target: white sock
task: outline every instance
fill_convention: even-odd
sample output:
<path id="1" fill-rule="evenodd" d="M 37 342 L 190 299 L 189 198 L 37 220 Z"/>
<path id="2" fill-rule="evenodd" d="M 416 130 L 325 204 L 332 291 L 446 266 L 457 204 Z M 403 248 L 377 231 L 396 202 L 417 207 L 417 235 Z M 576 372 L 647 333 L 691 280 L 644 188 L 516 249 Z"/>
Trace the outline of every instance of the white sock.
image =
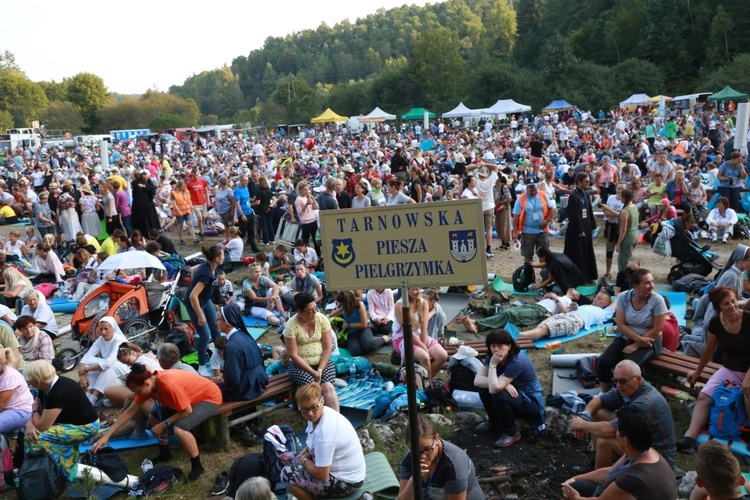
<path id="1" fill-rule="evenodd" d="M 94 394 L 90 393 L 86 393 L 87 398 L 88 398 L 92 405 L 95 405 L 97 402 L 99 398 L 97 398 Z"/>

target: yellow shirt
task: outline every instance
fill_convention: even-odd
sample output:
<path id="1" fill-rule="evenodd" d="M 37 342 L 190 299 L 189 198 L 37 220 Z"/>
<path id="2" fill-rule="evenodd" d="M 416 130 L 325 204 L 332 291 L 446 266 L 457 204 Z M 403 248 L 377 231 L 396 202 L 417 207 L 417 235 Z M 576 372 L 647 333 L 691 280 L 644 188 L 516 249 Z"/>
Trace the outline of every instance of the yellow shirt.
<path id="1" fill-rule="evenodd" d="M 284 334 L 285 338 L 294 338 L 297 342 L 299 355 L 309 364 L 314 367 L 319 364 L 323 352 L 322 341 L 322 334 L 325 333 L 331 335 L 331 325 L 327 316 L 321 313 L 316 313 L 315 322 L 315 331 L 313 336 L 309 337 L 300 326 L 298 322 L 298 315 L 293 316 L 285 325 Z"/>
<path id="2" fill-rule="evenodd" d="M 15 211 L 10 207 L 10 206 L 7 205 L 0 207 L 0 215 L 6 218 L 15 217 L 16 215 Z"/>
<path id="3" fill-rule="evenodd" d="M 113 175 L 108 178 L 108 180 L 112 179 L 116 179 L 118 182 L 121 190 L 127 188 L 128 184 L 126 180 L 122 176 L 118 175 Z"/>
<path id="4" fill-rule="evenodd" d="M 87 243 L 93 246 L 96 250 L 98 253 L 100 250 L 100 245 L 97 239 L 94 237 L 90 235 L 86 235 Z"/>
<path id="5" fill-rule="evenodd" d="M 113 241 L 111 236 L 103 241 L 100 247 L 100 252 L 105 252 L 111 256 L 115 255 L 118 249 L 117 244 Z"/>

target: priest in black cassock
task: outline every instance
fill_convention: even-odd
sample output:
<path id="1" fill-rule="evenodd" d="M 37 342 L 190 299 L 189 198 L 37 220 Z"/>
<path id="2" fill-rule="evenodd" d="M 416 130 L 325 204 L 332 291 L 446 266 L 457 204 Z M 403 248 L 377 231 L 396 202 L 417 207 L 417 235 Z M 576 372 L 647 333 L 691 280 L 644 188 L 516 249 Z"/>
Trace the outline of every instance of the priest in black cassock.
<path id="1" fill-rule="evenodd" d="M 564 253 L 578 266 L 586 282 L 596 281 L 598 277 L 596 258 L 593 247 L 592 233 L 595 227 L 595 222 L 592 204 L 586 192 L 590 182 L 589 173 L 581 172 L 576 175 L 576 187 L 569 197 L 567 212 L 569 222 L 565 239 Z"/>

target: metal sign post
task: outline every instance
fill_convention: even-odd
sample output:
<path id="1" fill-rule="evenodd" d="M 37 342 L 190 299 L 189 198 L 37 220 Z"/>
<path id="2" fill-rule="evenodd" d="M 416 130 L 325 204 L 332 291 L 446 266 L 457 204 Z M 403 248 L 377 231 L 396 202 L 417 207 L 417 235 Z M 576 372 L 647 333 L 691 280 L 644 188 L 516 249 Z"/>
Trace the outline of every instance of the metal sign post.
<path id="1" fill-rule="evenodd" d="M 409 288 L 405 279 L 401 287 L 403 330 L 403 345 L 405 362 L 409 428 L 410 432 L 409 439 L 410 443 L 412 471 L 413 475 L 413 499 L 421 499 L 421 462 L 418 426 L 418 405 L 416 396 L 412 328 L 409 297 Z"/>

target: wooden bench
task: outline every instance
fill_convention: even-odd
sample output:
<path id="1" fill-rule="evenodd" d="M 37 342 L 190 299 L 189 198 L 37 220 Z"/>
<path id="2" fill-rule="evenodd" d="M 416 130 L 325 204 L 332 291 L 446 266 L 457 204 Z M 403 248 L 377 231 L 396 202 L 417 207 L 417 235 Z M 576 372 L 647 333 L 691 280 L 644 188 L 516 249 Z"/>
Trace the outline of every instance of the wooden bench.
<path id="1" fill-rule="evenodd" d="M 699 362 L 698 358 L 690 357 L 680 353 L 674 353 L 667 351 L 662 351 L 660 357 L 649 362 L 644 369 L 644 377 L 654 384 L 670 387 L 683 391 L 695 396 L 700 392 L 701 386 L 692 387 L 678 382 L 675 377 L 686 377 L 689 372 L 696 369 Z M 703 386 L 715 372 L 721 368 L 720 364 L 710 362 L 702 371 L 698 381 Z M 463 345 L 471 346 L 481 355 L 488 354 L 484 339 L 467 340 Z M 517 345 L 522 349 L 531 349 L 535 348 L 530 339 L 522 338 L 517 341 Z M 459 346 L 446 345 L 445 349 L 449 355 L 455 354 Z"/>
<path id="2" fill-rule="evenodd" d="M 485 340 L 484 338 L 465 341 L 463 345 L 469 346 L 476 350 L 481 355 L 487 354 L 487 350 Z M 530 339 L 522 337 L 515 341 L 520 349 L 536 349 L 533 343 Z M 459 345 L 446 345 L 445 349 L 449 356 L 451 356 L 457 352 Z"/>
<path id="3" fill-rule="evenodd" d="M 232 401 L 224 403 L 220 406 L 216 414 L 204 422 L 204 435 L 207 441 L 215 443 L 219 449 L 224 450 L 228 448 L 230 427 L 237 425 L 288 406 L 291 402 L 285 398 L 293 392 L 295 386 L 288 373 L 270 376 L 265 391 L 259 396 L 251 400 Z M 265 406 L 254 411 L 246 412 L 251 408 L 260 406 L 264 403 L 281 399 L 285 399 L 271 406 Z M 233 415 L 240 415 L 233 419 L 229 419 Z"/>
<path id="4" fill-rule="evenodd" d="M 700 360 L 680 353 L 674 353 L 667 351 L 662 351 L 660 357 L 649 362 L 644 371 L 644 377 L 655 384 L 671 387 L 688 393 L 696 397 L 700 391 L 701 387 L 692 387 L 678 382 L 675 377 L 686 377 L 689 372 L 696 369 Z M 721 368 L 720 364 L 709 362 L 701 372 L 698 382 L 704 385 L 714 373 Z"/>

